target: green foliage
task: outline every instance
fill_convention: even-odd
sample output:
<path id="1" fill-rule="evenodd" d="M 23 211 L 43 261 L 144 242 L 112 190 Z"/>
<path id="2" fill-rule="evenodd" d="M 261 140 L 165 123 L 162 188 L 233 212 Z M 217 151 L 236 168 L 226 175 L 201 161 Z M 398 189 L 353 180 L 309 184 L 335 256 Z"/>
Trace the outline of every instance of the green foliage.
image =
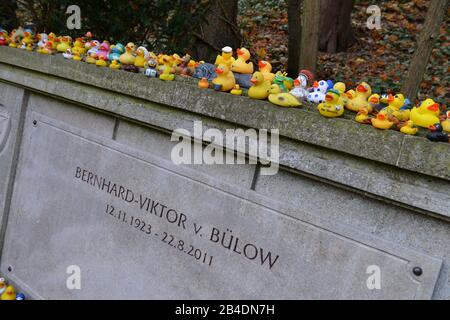
<path id="1" fill-rule="evenodd" d="M 114 42 L 121 42 L 125 43 L 132 41 L 139 45 L 146 45 L 155 50 L 164 50 L 182 52 L 188 50 L 192 45 L 193 37 L 189 34 L 199 27 L 205 14 L 209 8 L 209 1 L 201 0 L 133 0 L 129 1 L 115 0 L 20 0 L 18 14 L 21 18 L 22 24 L 29 22 L 33 23 L 38 31 L 53 32 L 57 34 L 67 34 L 73 37 L 79 36 L 89 31 L 100 41 L 105 39 Z M 66 10 L 69 5 L 78 5 L 81 10 L 81 20 L 82 26 L 81 30 L 68 30 L 66 24 L 69 14 L 66 14 Z"/>

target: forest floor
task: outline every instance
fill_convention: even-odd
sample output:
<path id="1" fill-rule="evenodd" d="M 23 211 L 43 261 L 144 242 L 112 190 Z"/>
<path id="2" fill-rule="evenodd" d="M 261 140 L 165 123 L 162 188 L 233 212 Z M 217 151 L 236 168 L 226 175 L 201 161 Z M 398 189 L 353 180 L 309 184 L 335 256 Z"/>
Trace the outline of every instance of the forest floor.
<path id="1" fill-rule="evenodd" d="M 369 16 L 366 11 L 371 2 L 362 0 L 356 4 L 352 16 L 352 22 L 357 41 L 347 52 L 332 54 L 320 53 L 317 74 L 317 78 L 344 82 L 350 87 L 363 80 L 368 81 L 373 87 L 375 92 L 398 92 L 415 49 L 417 38 L 423 25 L 430 0 L 394 1 L 378 1 L 382 12 L 381 21 L 382 30 L 369 30 L 366 25 Z M 239 22 L 244 34 L 244 42 L 256 56 L 260 58 L 266 56 L 272 63 L 276 71 L 287 68 L 288 42 L 288 28 L 287 9 L 284 1 L 268 0 L 250 0 L 241 2 Z M 421 85 L 420 98 L 431 97 L 442 104 L 450 106 L 450 93 L 448 89 L 450 85 L 450 14 L 449 10 L 432 54 L 425 78 Z"/>

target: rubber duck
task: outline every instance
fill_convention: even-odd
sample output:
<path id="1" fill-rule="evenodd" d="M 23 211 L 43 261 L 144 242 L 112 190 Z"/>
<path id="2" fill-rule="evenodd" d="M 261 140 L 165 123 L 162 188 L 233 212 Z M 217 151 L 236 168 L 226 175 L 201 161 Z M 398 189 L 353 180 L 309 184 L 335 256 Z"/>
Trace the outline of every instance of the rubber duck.
<path id="1" fill-rule="evenodd" d="M 383 130 L 387 130 L 391 129 L 394 124 L 394 122 L 390 121 L 388 118 L 388 116 L 382 113 L 379 113 L 376 118 L 371 119 L 372 124 L 375 128 Z"/>
<path id="2" fill-rule="evenodd" d="M 238 58 L 232 63 L 231 67 L 231 71 L 234 72 L 242 74 L 253 74 L 254 70 L 253 63 L 251 62 L 246 63 L 250 58 L 251 56 L 249 50 L 245 48 L 238 48 L 237 50 Z"/>
<path id="3" fill-rule="evenodd" d="M 148 58 L 148 51 L 145 47 L 141 46 L 136 50 L 136 56 L 135 60 L 134 65 L 139 68 L 144 68 Z"/>
<path id="4" fill-rule="evenodd" d="M 9 47 L 16 48 L 21 45 L 21 41 L 24 37 L 24 32 L 23 28 L 20 27 L 20 28 L 12 30 L 9 37 Z"/>
<path id="5" fill-rule="evenodd" d="M 67 52 L 66 51 L 67 49 L 71 49 L 72 39 L 70 36 L 62 36 L 60 39 L 60 43 L 57 45 L 56 50 L 61 53 Z"/>
<path id="6" fill-rule="evenodd" d="M 229 92 L 233 95 L 238 95 L 238 96 L 242 95 L 243 91 L 237 83 L 232 90 Z"/>
<path id="7" fill-rule="evenodd" d="M 110 52 L 108 57 L 110 61 L 116 60 L 118 61 L 120 60 L 120 56 L 125 52 L 125 45 L 124 47 L 121 43 L 117 43 L 117 44 L 111 46 L 110 48 L 111 52 Z"/>
<path id="8" fill-rule="evenodd" d="M 53 48 L 53 43 L 51 41 L 47 40 L 44 47 L 39 53 L 44 54 L 51 55 L 55 53 L 55 52 Z"/>
<path id="9" fill-rule="evenodd" d="M 16 296 L 16 300 L 25 300 L 26 298 L 24 294 L 22 293 L 18 293 Z"/>
<path id="10" fill-rule="evenodd" d="M 65 53 L 62 54 L 65 59 L 73 59 L 73 57 L 72 50 L 69 48 L 68 48 Z"/>
<path id="11" fill-rule="evenodd" d="M 222 51 L 221 55 L 218 55 L 216 59 L 215 64 L 216 66 L 223 65 L 227 65 L 229 68 L 235 61 L 235 60 L 233 56 L 233 50 L 231 47 L 227 46 L 223 48 Z"/>
<path id="12" fill-rule="evenodd" d="M 4 278 L 2 276 L 0 279 L 0 295 L 4 293 L 6 289 L 6 282 Z"/>
<path id="13" fill-rule="evenodd" d="M 9 285 L 11 286 L 7 286 L 6 290 L 4 292 L 0 297 L 0 300 L 15 300 L 16 298 L 16 294 L 13 286 Z"/>
<path id="14" fill-rule="evenodd" d="M 288 77 L 286 72 L 282 72 L 280 71 L 275 74 L 275 77 L 273 81 L 273 84 L 277 84 L 280 87 L 281 91 L 286 93 L 291 91 L 294 87 L 294 81 L 292 78 Z"/>
<path id="15" fill-rule="evenodd" d="M 162 60 L 163 64 L 163 71 L 159 77 L 159 79 L 166 81 L 173 81 L 175 78 L 175 76 L 172 72 L 173 64 L 173 60 L 174 58 L 172 56 L 164 55 Z"/>
<path id="16" fill-rule="evenodd" d="M 108 66 L 107 57 L 103 56 L 105 55 L 100 55 L 98 58 L 97 62 L 96 60 L 96 66 L 101 67 L 106 67 Z"/>
<path id="17" fill-rule="evenodd" d="M 125 52 L 121 55 L 119 60 L 122 65 L 134 65 L 135 59 L 134 50 L 135 52 L 135 47 L 134 43 L 131 42 L 127 44 L 125 48 Z"/>
<path id="18" fill-rule="evenodd" d="M 355 121 L 362 124 L 370 124 L 372 123 L 372 119 L 369 115 L 369 112 L 367 108 L 361 108 L 359 112 L 357 114 L 355 118 Z"/>
<path id="19" fill-rule="evenodd" d="M 77 50 L 73 51 L 72 50 L 73 60 L 78 61 L 82 61 L 83 59 L 83 58 L 79 51 Z"/>
<path id="20" fill-rule="evenodd" d="M 328 118 L 334 118 L 339 117 L 343 115 L 345 109 L 340 98 L 341 95 L 339 91 L 335 89 L 331 89 L 326 93 L 325 98 L 325 102 L 318 105 L 318 110 L 321 115 Z"/>
<path id="21" fill-rule="evenodd" d="M 414 124 L 420 127 L 427 128 L 437 123 L 440 123 L 439 114 L 440 116 L 440 106 L 432 99 L 426 99 L 420 106 L 419 108 L 415 107 L 411 110 L 410 114 L 410 118 Z"/>
<path id="22" fill-rule="evenodd" d="M 294 88 L 289 92 L 293 95 L 298 99 L 302 101 L 306 101 L 309 93 L 307 89 L 309 82 L 313 81 L 314 76 L 310 71 L 306 70 L 301 70 L 298 78 L 294 80 Z"/>
<path id="23" fill-rule="evenodd" d="M 24 36 L 22 40 L 21 39 L 22 46 L 23 44 L 23 49 L 26 49 L 29 44 L 33 45 L 35 41 L 34 38 L 34 34 L 32 30 L 27 28 L 27 29 L 24 30 Z"/>
<path id="24" fill-rule="evenodd" d="M 261 61 L 258 62 L 259 71 L 264 75 L 264 79 L 269 82 L 272 83 L 275 77 L 275 75 L 276 74 L 272 73 L 272 65 L 269 63 L 271 62 L 261 60 Z"/>
<path id="25" fill-rule="evenodd" d="M 8 32 L 6 30 L 2 29 L 0 31 L 0 46 L 7 46 L 9 41 L 9 39 Z"/>
<path id="26" fill-rule="evenodd" d="M 236 84 L 236 81 L 234 76 L 227 64 L 222 64 L 217 67 L 215 71 L 216 71 L 217 76 L 212 82 L 214 89 L 217 91 L 227 92 L 233 89 Z"/>
<path id="27" fill-rule="evenodd" d="M 109 60 L 110 47 L 108 42 L 107 41 L 103 41 L 98 48 L 97 52 L 96 53 L 97 59 L 100 59 L 100 57 L 103 57 L 104 62 Z"/>
<path id="28" fill-rule="evenodd" d="M 250 98 L 254 99 L 263 100 L 267 99 L 269 95 L 269 91 L 271 87 L 271 82 L 265 79 L 264 75 L 263 73 L 258 71 L 253 74 L 253 76 L 250 81 L 253 83 L 253 86 L 249 88 L 248 95 Z"/>
<path id="29" fill-rule="evenodd" d="M 208 78 L 203 77 L 203 79 L 202 77 L 198 83 L 198 87 L 202 89 L 208 89 L 209 87 L 209 83 L 207 79 Z"/>
<path id="30" fill-rule="evenodd" d="M 385 108 L 387 106 L 383 104 L 381 102 L 381 96 L 378 94 L 373 94 L 369 97 L 368 101 L 373 111 L 379 112 Z"/>
<path id="31" fill-rule="evenodd" d="M 346 105 L 348 101 L 348 96 L 346 93 L 346 84 L 342 82 L 337 82 L 333 87 L 333 89 L 337 90 L 340 94 L 340 104 L 343 104 L 345 107 L 345 103 Z"/>
<path id="32" fill-rule="evenodd" d="M 97 54 L 100 47 L 100 45 L 99 41 L 95 40 L 91 40 L 88 45 L 87 56 L 85 62 L 89 63 L 90 64 L 96 64 L 97 60 Z"/>
<path id="33" fill-rule="evenodd" d="M 400 131 L 401 132 L 404 134 L 409 135 L 416 135 L 418 132 L 418 128 L 414 126 L 414 125 L 413 121 L 409 120 L 408 120 L 401 126 Z"/>
<path id="34" fill-rule="evenodd" d="M 391 116 L 392 116 L 401 121 L 408 121 L 410 117 L 410 110 L 404 110 L 402 111 L 401 109 L 404 105 L 406 100 L 403 94 L 398 94 L 394 95 L 390 94 L 391 95 L 388 95 L 387 103 L 388 101 L 388 106 L 381 111 L 386 113 Z"/>
<path id="35" fill-rule="evenodd" d="M 77 53 L 81 56 L 85 55 L 86 54 L 86 50 L 85 45 L 83 38 L 79 38 L 81 37 L 77 38 L 76 37 L 74 44 L 73 42 L 72 52 L 73 54 Z"/>
<path id="36" fill-rule="evenodd" d="M 191 76 L 194 74 L 195 68 L 195 60 L 194 62 L 189 54 L 185 54 L 181 60 L 182 61 L 180 65 L 176 68 L 175 73 L 184 76 Z"/>
<path id="37" fill-rule="evenodd" d="M 54 34 L 56 33 L 50 32 L 48 35 L 48 40 L 52 42 L 52 50 L 56 51 L 57 44 L 59 43 L 59 38 Z"/>
<path id="38" fill-rule="evenodd" d="M 151 58 L 147 61 L 146 66 L 145 75 L 148 77 L 152 78 L 156 78 L 159 77 L 159 74 L 157 70 L 157 63 L 156 59 L 152 58 Z"/>
<path id="39" fill-rule="evenodd" d="M 121 66 L 119 62 L 117 61 L 119 60 L 112 60 L 112 61 L 109 66 L 109 68 L 117 70 L 121 68 Z"/>
<path id="40" fill-rule="evenodd" d="M 37 46 L 37 50 L 35 50 L 39 53 L 43 53 L 39 51 L 42 51 L 45 47 L 45 43 L 48 39 L 48 35 L 45 33 L 39 33 L 37 36 L 38 41 Z"/>
<path id="41" fill-rule="evenodd" d="M 372 94 L 372 90 L 369 84 L 363 82 L 357 86 L 356 91 L 356 95 L 352 98 L 350 98 L 345 106 L 348 109 L 355 112 L 359 112 L 360 109 L 364 107 L 368 109 L 369 113 L 372 113 L 373 110 L 368 101 L 368 99 Z"/>
<path id="42" fill-rule="evenodd" d="M 442 125 L 444 131 L 450 133 L 450 111 L 447 111 L 446 114 L 446 118 L 443 122 L 442 120 L 441 126 Z"/>
<path id="43" fill-rule="evenodd" d="M 427 135 L 427 139 L 433 142 L 444 142 L 448 143 L 450 142 L 450 138 L 448 134 L 443 132 L 443 128 L 441 124 L 439 122 L 429 127 L 430 132 Z"/>
<path id="44" fill-rule="evenodd" d="M 298 107 L 302 105 L 301 103 L 296 97 L 289 93 L 283 92 L 282 91 L 279 85 L 275 84 L 274 84 L 270 86 L 269 95 L 269 101 L 274 104 L 283 107 Z"/>
<path id="45" fill-rule="evenodd" d="M 329 88 L 329 85 L 327 81 L 323 80 L 319 81 L 315 81 L 313 84 L 313 87 L 309 89 L 310 93 L 309 93 L 307 98 L 308 102 L 317 104 L 326 102 L 325 101 L 325 95 Z"/>

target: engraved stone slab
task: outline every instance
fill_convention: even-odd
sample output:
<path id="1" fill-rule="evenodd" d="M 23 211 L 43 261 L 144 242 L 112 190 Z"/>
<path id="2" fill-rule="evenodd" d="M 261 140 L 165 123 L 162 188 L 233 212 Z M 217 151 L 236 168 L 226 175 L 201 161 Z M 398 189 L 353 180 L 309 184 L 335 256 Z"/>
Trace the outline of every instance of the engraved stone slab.
<path id="1" fill-rule="evenodd" d="M 30 113 L 25 129 L 23 151 L 19 165 L 1 270 L 37 298 L 194 299 L 430 299 L 441 267 L 441 260 L 388 243 L 334 222 L 325 221 L 250 191 L 212 179 L 190 169 L 176 167 L 171 163 L 34 113 Z M 66 285 L 68 277 L 67 268 L 74 265 L 80 268 L 81 290 L 69 290 Z M 381 290 L 368 290 L 368 266 L 377 266 L 381 273 Z M 412 270 L 421 267 L 422 276 L 415 276 Z"/>

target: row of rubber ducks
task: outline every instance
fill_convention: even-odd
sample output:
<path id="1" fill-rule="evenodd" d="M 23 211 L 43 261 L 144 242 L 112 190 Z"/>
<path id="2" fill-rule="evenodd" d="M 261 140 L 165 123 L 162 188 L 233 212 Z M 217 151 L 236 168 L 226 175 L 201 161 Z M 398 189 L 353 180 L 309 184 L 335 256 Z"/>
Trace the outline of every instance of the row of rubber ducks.
<path id="1" fill-rule="evenodd" d="M 217 91 L 228 92 L 234 95 L 243 95 L 244 89 L 248 89 L 247 94 L 251 99 L 267 100 L 280 107 L 301 107 L 305 101 L 317 105 L 318 112 L 324 117 L 335 118 L 343 116 L 346 109 L 356 113 L 355 121 L 383 130 L 395 129 L 407 135 L 416 135 L 421 127 L 430 129 L 429 139 L 433 141 L 449 142 L 450 124 L 450 112 L 441 113 L 440 105 L 431 99 L 427 99 L 419 106 L 413 106 L 411 102 L 401 94 L 380 95 L 372 92 L 372 88 L 368 83 L 362 82 L 354 89 L 348 90 L 343 82 L 334 83 L 330 80 L 315 81 L 313 73 L 302 69 L 296 79 L 290 78 L 284 72 L 273 73 L 270 61 L 259 61 L 256 73 L 249 49 L 241 48 L 236 50 L 236 59 L 232 47 L 225 46 L 213 64 L 195 61 L 187 54 L 182 57 L 177 54 L 156 54 L 141 46 L 137 48 L 131 41 L 125 46 L 120 43 L 112 45 L 107 41 L 102 42 L 95 40 L 90 32 L 74 41 L 68 36 L 57 36 L 53 33 L 42 33 L 35 35 L 31 29 L 16 29 L 9 34 L 0 28 L 0 44 L 45 54 L 61 53 L 66 59 L 71 59 L 114 69 L 122 69 L 126 71 L 143 73 L 149 77 L 157 77 L 162 80 L 171 81 L 175 79 L 175 75 L 190 76 L 200 79 L 197 85 L 204 90 L 210 88 Z"/>
<path id="2" fill-rule="evenodd" d="M 18 293 L 16 294 L 14 287 L 11 285 L 7 285 L 6 281 L 4 278 L 0 277 L 0 300 L 25 300 L 25 295 L 22 293 Z"/>

